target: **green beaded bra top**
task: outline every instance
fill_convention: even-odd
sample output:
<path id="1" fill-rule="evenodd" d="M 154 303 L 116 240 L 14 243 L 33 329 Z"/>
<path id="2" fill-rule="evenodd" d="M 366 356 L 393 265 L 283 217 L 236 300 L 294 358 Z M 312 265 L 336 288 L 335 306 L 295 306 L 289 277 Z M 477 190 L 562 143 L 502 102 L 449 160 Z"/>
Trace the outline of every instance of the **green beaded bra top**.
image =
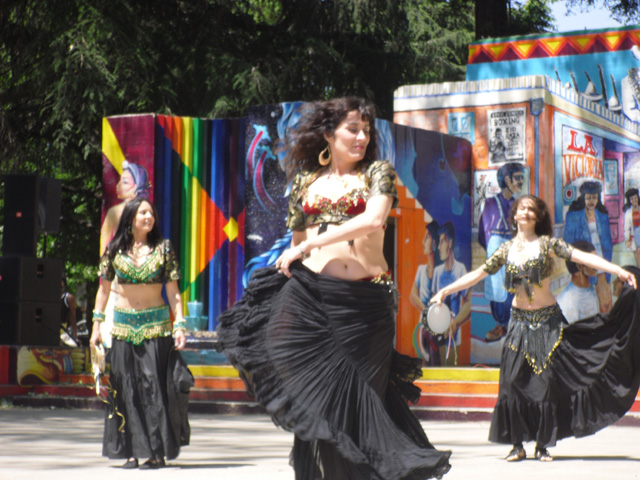
<path id="1" fill-rule="evenodd" d="M 101 260 L 100 265 L 100 276 L 111 282 L 117 275 L 119 284 L 157 284 L 166 283 L 180 278 L 180 275 L 176 256 L 168 240 L 165 240 L 158 245 L 154 249 L 144 261 L 140 265 L 136 265 L 131 257 L 124 252 L 118 251 L 112 260 L 105 254 Z"/>

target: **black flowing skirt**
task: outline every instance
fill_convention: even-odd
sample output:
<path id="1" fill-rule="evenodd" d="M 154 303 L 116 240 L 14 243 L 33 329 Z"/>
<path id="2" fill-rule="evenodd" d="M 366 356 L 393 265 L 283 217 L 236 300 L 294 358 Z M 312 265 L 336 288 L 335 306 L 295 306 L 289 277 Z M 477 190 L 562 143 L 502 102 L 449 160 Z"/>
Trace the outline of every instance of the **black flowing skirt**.
<path id="1" fill-rule="evenodd" d="M 298 480 L 423 479 L 441 476 L 449 470 L 450 452 L 438 452 L 429 442 L 418 420 L 409 409 L 408 400 L 417 401 L 421 392 L 412 382 L 421 375 L 420 360 L 400 355 L 393 347 L 395 307 L 393 294 L 387 285 L 341 280 L 312 272 L 297 261 L 291 266 L 292 278 L 288 279 L 273 267 L 256 271 L 241 300 L 218 318 L 219 348 L 239 371 L 249 391 L 271 416 L 275 424 L 296 434 L 290 458 Z"/>
<path id="2" fill-rule="evenodd" d="M 517 350 L 508 347 L 514 340 L 514 325 L 510 323 L 501 358 L 499 396 L 492 418 L 489 441 L 510 444 L 533 441 L 542 446 L 553 446 L 562 438 L 587 436 L 617 421 L 633 406 L 640 384 L 640 293 L 627 286 L 609 314 L 596 315 L 569 325 L 564 323 L 558 345 L 551 355 L 548 364 L 539 375 L 535 373 L 523 353 L 528 348 L 523 337 L 516 338 Z"/>
<path id="3" fill-rule="evenodd" d="M 174 342 L 171 336 L 146 339 L 139 346 L 114 338 L 109 354 L 111 367 L 109 378 L 110 386 L 105 414 L 105 425 L 103 443 L 103 455 L 112 459 L 137 458 L 173 459 L 177 457 L 181 446 L 188 444 L 190 431 L 187 416 L 189 391 L 193 384 L 193 378 L 179 353 L 173 349 Z"/>

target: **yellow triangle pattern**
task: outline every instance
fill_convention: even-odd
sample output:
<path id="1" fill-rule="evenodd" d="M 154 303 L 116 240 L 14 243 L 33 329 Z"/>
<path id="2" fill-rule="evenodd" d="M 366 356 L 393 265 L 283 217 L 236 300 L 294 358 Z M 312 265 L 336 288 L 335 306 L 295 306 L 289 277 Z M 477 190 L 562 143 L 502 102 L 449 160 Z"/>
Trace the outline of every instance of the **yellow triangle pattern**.
<path id="1" fill-rule="evenodd" d="M 560 48 L 564 45 L 565 41 L 565 39 L 552 39 L 548 40 L 542 40 L 541 43 L 549 50 L 552 55 L 555 55 Z"/>
<path id="2" fill-rule="evenodd" d="M 481 47 L 479 46 L 469 46 L 469 60 L 471 60 L 481 51 Z"/>
<path id="3" fill-rule="evenodd" d="M 624 37 L 623 32 L 612 32 L 610 33 L 606 33 L 601 36 L 602 40 L 606 43 L 609 49 L 615 49 L 617 45 L 621 42 Z"/>
<path id="4" fill-rule="evenodd" d="M 513 47 L 521 57 L 526 58 L 527 58 L 532 49 L 535 47 L 536 43 L 535 41 L 530 41 L 532 42 L 520 42 L 514 43 Z"/>
<path id="5" fill-rule="evenodd" d="M 505 49 L 507 48 L 508 44 L 495 44 L 487 47 L 487 49 L 493 57 L 497 59 L 501 56 Z"/>
<path id="6" fill-rule="evenodd" d="M 572 39 L 571 39 L 580 49 L 584 51 L 587 47 L 589 45 L 592 43 L 595 37 L 593 36 L 585 36 L 583 37 L 572 37 Z"/>

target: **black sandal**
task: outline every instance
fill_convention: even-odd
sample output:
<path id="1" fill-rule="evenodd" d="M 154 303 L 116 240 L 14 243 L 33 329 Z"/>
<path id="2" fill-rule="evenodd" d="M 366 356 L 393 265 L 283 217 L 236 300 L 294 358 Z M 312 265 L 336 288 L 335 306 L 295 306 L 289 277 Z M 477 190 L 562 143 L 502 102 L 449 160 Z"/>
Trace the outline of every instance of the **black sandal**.
<path id="1" fill-rule="evenodd" d="M 125 464 L 123 464 L 121 468 L 126 469 L 133 469 L 138 468 L 138 459 L 136 458 L 131 458 L 130 460 L 129 458 Z"/>
<path id="2" fill-rule="evenodd" d="M 547 449 L 543 447 L 538 447 L 536 446 L 535 454 L 535 458 L 540 461 L 545 462 L 550 462 L 554 460 L 554 459 L 549 453 Z"/>
<path id="3" fill-rule="evenodd" d="M 515 462 L 523 460 L 526 458 L 526 453 L 522 445 L 518 445 L 520 446 L 515 446 L 507 456 L 505 461 L 511 462 Z"/>
<path id="4" fill-rule="evenodd" d="M 143 469 L 157 469 L 161 468 L 165 466 L 165 462 L 163 457 L 159 459 L 149 459 L 138 468 Z"/>

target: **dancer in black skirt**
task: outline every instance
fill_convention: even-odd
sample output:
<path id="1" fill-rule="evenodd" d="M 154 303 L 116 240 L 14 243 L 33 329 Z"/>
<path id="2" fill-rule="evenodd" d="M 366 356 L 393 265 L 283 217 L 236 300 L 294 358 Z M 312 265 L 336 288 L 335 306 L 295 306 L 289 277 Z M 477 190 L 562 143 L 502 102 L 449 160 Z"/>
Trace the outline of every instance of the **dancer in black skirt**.
<path id="1" fill-rule="evenodd" d="M 100 330 L 113 279 L 117 276 L 119 297 L 115 307 L 110 356 L 111 367 L 103 444 L 103 456 L 128 459 L 122 468 L 156 469 L 165 465 L 165 460 L 177 457 L 181 445 L 188 445 L 190 432 L 187 415 L 189 389 L 193 386 L 193 378 L 181 356 L 175 351 L 185 347 L 185 323 L 182 313 L 182 305 L 178 286 L 179 272 L 177 259 L 169 240 L 163 240 L 157 225 L 157 216 L 154 206 L 147 200 L 139 196 L 126 204 L 114 237 L 109 244 L 100 262 L 99 271 L 102 280 L 97 294 L 93 319 L 94 323 L 90 343 L 93 348 L 102 341 Z M 168 299 L 176 320 L 172 327 L 169 308 L 161 297 L 164 283 Z M 141 456 L 149 459 L 144 464 L 137 463 Z"/>
<path id="2" fill-rule="evenodd" d="M 238 369 L 250 391 L 278 425 L 296 434 L 291 456 L 296 479 L 357 480 L 421 479 L 440 477 L 449 470 L 449 452 L 438 452 L 429 442 L 417 419 L 408 408 L 408 400 L 417 401 L 421 391 L 411 382 L 421 375 L 420 360 L 400 355 L 394 348 L 395 291 L 383 253 L 384 230 L 389 212 L 397 202 L 394 167 L 388 162 L 376 159 L 375 106 L 359 98 L 343 98 L 304 105 L 300 124 L 286 136 L 286 165 L 292 184 L 287 225 L 293 232 L 292 246 L 277 259 L 276 266 L 256 271 L 240 302 L 219 317 L 219 346 L 231 363 Z"/>
<path id="3" fill-rule="evenodd" d="M 640 315 L 636 279 L 632 273 L 595 255 L 574 249 L 563 241 L 552 237 L 552 227 L 547 205 L 534 195 L 525 195 L 514 202 L 510 215 L 514 238 L 505 243 L 479 268 L 467 274 L 438 292 L 430 301 L 441 303 L 446 296 L 457 291 L 469 288 L 506 265 L 505 288 L 515 294 L 510 321 L 501 357 L 499 392 L 488 438 L 493 442 L 512 444 L 513 448 L 505 460 L 518 461 L 527 457 L 522 442 L 536 441 L 535 458 L 542 461 L 554 460 L 546 449 L 560 439 L 572 436 L 578 437 L 592 434 L 619 419 L 633 405 L 640 383 L 640 353 L 634 351 L 640 340 Z M 632 288 L 626 285 L 610 314 L 598 315 L 568 325 L 549 287 L 554 255 L 562 258 L 613 274 Z"/>

